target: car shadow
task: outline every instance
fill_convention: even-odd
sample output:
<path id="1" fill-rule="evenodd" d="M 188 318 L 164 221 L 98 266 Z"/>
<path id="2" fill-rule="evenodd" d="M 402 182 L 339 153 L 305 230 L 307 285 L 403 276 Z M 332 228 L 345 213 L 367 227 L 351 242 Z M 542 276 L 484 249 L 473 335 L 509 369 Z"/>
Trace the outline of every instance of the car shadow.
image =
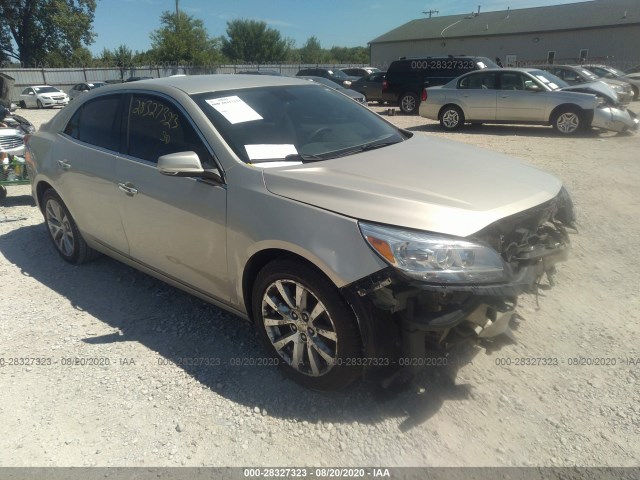
<path id="1" fill-rule="evenodd" d="M 0 200 L 0 206 L 6 207 L 29 206 L 35 206 L 35 203 L 31 195 L 19 195 L 11 196 L 11 190 L 9 187 L 8 191 L 8 195 L 4 199 Z"/>
<path id="2" fill-rule="evenodd" d="M 466 125 L 459 129 L 451 131 L 445 131 L 438 123 L 432 123 L 418 126 L 407 127 L 406 130 L 417 132 L 457 134 L 507 136 L 541 137 L 572 138 L 596 138 L 601 136 L 602 132 L 598 130 L 594 129 L 583 131 L 571 136 L 565 136 L 557 132 L 552 127 L 519 125 L 502 125 L 494 124 L 472 125 Z M 612 132 L 606 132 L 611 134 L 616 135 Z"/>
<path id="3" fill-rule="evenodd" d="M 258 406 L 273 417 L 301 421 L 343 423 L 357 422 L 371 424 L 393 417 L 402 419 L 398 429 L 406 431 L 426 421 L 438 412 L 445 402 L 469 399 L 471 389 L 470 385 L 457 385 L 455 380 L 459 368 L 468 363 L 481 349 L 474 346 L 462 346 L 452 353 L 444 366 L 425 368 L 408 383 L 384 389 L 376 379 L 363 380 L 340 392 L 323 393 L 304 389 L 283 376 L 279 370 L 265 361 L 266 353 L 251 324 L 233 315 L 110 258 L 102 257 L 87 265 L 73 266 L 63 261 L 55 251 L 42 225 L 20 227 L 0 236 L 0 249 L 9 262 L 17 266 L 23 275 L 30 276 L 69 301 L 75 310 L 84 311 L 113 328 L 115 332 L 100 336 L 89 336 L 83 339 L 87 346 L 125 342 L 138 342 L 159 355 L 158 368 L 162 365 L 177 366 L 206 387 L 229 400 L 251 408 Z"/>

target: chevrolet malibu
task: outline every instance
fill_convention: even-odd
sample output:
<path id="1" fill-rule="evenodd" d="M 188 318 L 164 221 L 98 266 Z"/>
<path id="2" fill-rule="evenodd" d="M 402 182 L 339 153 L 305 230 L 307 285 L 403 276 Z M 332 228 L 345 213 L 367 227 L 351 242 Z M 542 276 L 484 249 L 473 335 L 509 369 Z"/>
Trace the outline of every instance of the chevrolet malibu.
<path id="1" fill-rule="evenodd" d="M 615 131 L 638 130 L 638 122 L 634 113 L 617 104 L 617 95 L 610 87 L 599 82 L 595 82 L 571 86 L 551 73 L 535 68 L 507 68 L 476 71 L 463 75 L 443 86 L 424 89 L 419 110 L 420 116 L 439 121 L 444 130 L 455 130 L 467 123 L 502 123 L 552 125 L 560 134 L 571 135 L 592 127 Z"/>
<path id="2" fill-rule="evenodd" d="M 287 375 L 306 387 L 325 390 L 344 387 L 359 377 L 365 367 L 403 365 L 424 357 L 428 349 L 445 348 L 462 340 L 494 337 L 509 331 L 519 294 L 534 291 L 543 275 L 553 276 L 556 263 L 566 258 L 569 245 L 567 230 L 574 222 L 571 200 L 559 179 L 505 156 L 403 131 L 331 88 L 292 78 L 245 75 L 167 78 L 103 87 L 79 97 L 27 140 L 27 158 L 33 196 L 42 212 L 52 244 L 63 259 L 76 265 L 91 260 L 99 251 L 253 322 L 268 351 Z"/>

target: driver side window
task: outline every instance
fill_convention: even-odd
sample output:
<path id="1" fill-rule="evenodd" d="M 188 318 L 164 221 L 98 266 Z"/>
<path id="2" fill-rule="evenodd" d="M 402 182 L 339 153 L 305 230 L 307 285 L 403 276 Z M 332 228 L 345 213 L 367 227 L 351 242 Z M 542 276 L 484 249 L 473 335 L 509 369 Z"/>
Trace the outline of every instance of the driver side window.
<path id="1" fill-rule="evenodd" d="M 159 157 L 166 154 L 189 151 L 193 151 L 198 155 L 204 169 L 215 168 L 215 163 L 206 147 L 185 115 L 171 102 L 163 98 L 150 95 L 143 95 L 133 94 L 128 110 L 128 144 L 126 153 L 131 156 L 156 163 Z"/>

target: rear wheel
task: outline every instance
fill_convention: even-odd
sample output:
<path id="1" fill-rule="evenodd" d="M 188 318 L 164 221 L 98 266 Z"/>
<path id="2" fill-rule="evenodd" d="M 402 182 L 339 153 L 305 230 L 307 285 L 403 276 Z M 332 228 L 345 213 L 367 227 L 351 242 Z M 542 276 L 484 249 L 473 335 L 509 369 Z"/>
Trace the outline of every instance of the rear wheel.
<path id="1" fill-rule="evenodd" d="M 462 111 L 459 107 L 452 105 L 444 108 L 440 115 L 440 123 L 442 127 L 446 130 L 454 130 L 458 129 L 463 125 L 465 120 L 464 115 Z"/>
<path id="2" fill-rule="evenodd" d="M 585 128 L 583 117 L 580 111 L 573 107 L 564 107 L 559 109 L 554 115 L 551 122 L 556 131 L 563 135 L 572 135 Z"/>
<path id="3" fill-rule="evenodd" d="M 46 225 L 51 239 L 56 249 L 62 258 L 72 264 L 81 264 L 89 261 L 97 257 L 98 253 L 87 245 L 66 206 L 59 196 L 53 189 L 48 189 L 43 196 L 43 206 Z"/>
<path id="4" fill-rule="evenodd" d="M 405 114 L 414 114 L 418 111 L 419 101 L 418 96 L 414 93 L 410 92 L 406 92 L 400 97 L 399 104 L 401 111 Z"/>
<path id="5" fill-rule="evenodd" d="M 330 281 L 310 266 L 293 259 L 278 259 L 266 265 L 258 275 L 252 292 L 253 316 L 259 334 L 271 354 L 286 375 L 305 387 L 318 390 L 334 390 L 346 387 L 360 375 L 361 371 L 356 360 L 361 357 L 361 342 L 353 313 Z"/>

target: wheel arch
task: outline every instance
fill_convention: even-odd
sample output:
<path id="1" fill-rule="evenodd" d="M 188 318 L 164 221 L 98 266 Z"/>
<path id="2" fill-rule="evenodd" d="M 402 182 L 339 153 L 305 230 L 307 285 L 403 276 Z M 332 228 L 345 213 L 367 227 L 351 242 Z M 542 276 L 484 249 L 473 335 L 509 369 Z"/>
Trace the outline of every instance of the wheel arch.
<path id="1" fill-rule="evenodd" d="M 36 194 L 38 205 L 41 211 L 43 211 L 43 207 L 42 200 L 45 192 L 49 189 L 54 189 L 53 186 L 46 181 L 39 181 L 36 187 Z"/>
<path id="2" fill-rule="evenodd" d="M 269 263 L 277 259 L 285 259 L 298 262 L 311 268 L 333 285 L 335 286 L 338 294 L 353 313 L 362 344 L 363 351 L 366 356 L 373 357 L 378 353 L 391 353 L 395 347 L 394 342 L 396 338 L 389 312 L 379 310 L 358 295 L 355 286 L 358 282 L 339 288 L 323 270 L 305 257 L 287 250 L 276 248 L 269 248 L 255 253 L 248 261 L 243 272 L 242 285 L 243 299 L 249 320 L 254 324 L 252 297 L 252 292 L 258 273 Z"/>
<path id="3" fill-rule="evenodd" d="M 289 259 L 306 265 L 312 268 L 325 278 L 339 290 L 334 281 L 317 265 L 308 259 L 301 255 L 281 248 L 268 248 L 254 253 L 248 260 L 243 271 L 242 278 L 242 292 L 243 300 L 249 319 L 253 322 L 253 314 L 252 295 L 253 289 L 257 275 L 267 264 L 277 259 Z"/>
<path id="4" fill-rule="evenodd" d="M 565 109 L 576 110 L 580 112 L 584 119 L 586 119 L 587 110 L 586 110 L 577 104 L 573 103 L 564 103 L 555 107 L 551 112 L 548 120 L 550 124 L 553 124 L 554 119 L 558 112 Z"/>

